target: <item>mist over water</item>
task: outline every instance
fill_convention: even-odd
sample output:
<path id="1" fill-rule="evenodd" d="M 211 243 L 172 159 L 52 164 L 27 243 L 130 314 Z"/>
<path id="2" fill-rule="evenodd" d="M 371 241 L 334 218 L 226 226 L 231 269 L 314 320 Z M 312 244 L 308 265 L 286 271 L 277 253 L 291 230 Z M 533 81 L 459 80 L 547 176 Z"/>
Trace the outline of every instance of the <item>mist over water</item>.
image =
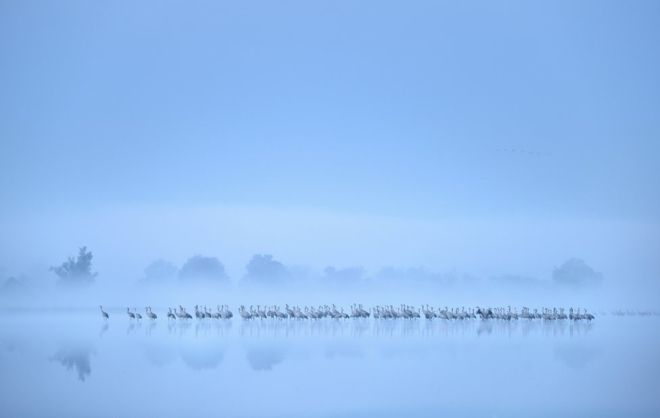
<path id="1" fill-rule="evenodd" d="M 660 417 L 660 82 L 660 2 L 653 0 L 454 1 L 326 0 L 169 1 L 1 0 L 0 5 L 0 417 L 441 417 Z M 195 310 L 227 317 L 198 319 Z"/>
<path id="2" fill-rule="evenodd" d="M 656 417 L 660 407 L 657 395 L 660 384 L 658 317 L 627 317 L 605 316 L 591 323 L 562 321 L 506 321 L 378 320 L 368 319 L 300 321 L 254 320 L 131 321 L 119 310 L 110 312 L 110 321 L 104 321 L 94 312 L 86 311 L 25 313 L 4 310 L 0 322 L 1 402 L 4 416 L 56 417 L 115 416 L 146 416 L 217 415 L 243 417 L 321 416 L 334 417 L 408 414 L 431 417 L 443 412 L 455 416 L 631 416 Z"/>
<path id="3" fill-rule="evenodd" d="M 660 336 L 656 297 L 631 284 L 624 293 L 608 270 L 573 256 L 538 276 L 519 274 L 488 275 L 424 267 L 386 266 L 375 269 L 329 265 L 321 269 L 293 265 L 276 256 L 259 254 L 246 258 L 242 271 L 225 267 L 222 258 L 211 255 L 190 255 L 178 263 L 156 258 L 138 269 L 116 275 L 95 261 L 103 254 L 92 247 L 53 264 L 69 272 L 64 283 L 54 269 L 6 281 L 0 296 L 0 406 L 7 417 L 89 417 L 147 416 L 174 417 L 197 415 L 241 417 L 385 417 L 488 416 L 503 417 L 554 416 L 655 417 L 660 413 Z M 578 308 L 595 315 L 595 320 L 493 319 L 374 319 L 375 306 L 391 305 L 397 310 L 402 303 L 417 312 L 428 305 L 436 311 L 472 312 L 477 306 L 510 309 Z M 273 307 L 333 305 L 349 314 L 354 303 L 360 303 L 372 314 L 370 318 L 330 319 L 241 319 L 238 310 L 242 304 L 249 310 Z M 232 319 L 195 319 L 194 305 L 215 312 L 218 305 L 227 305 L 234 315 Z M 168 308 L 186 307 L 193 319 L 167 319 Z M 142 320 L 130 319 L 126 310 L 142 314 Z M 158 316 L 154 321 L 147 318 L 147 306 Z M 110 318 L 103 319 L 99 304 Z"/>

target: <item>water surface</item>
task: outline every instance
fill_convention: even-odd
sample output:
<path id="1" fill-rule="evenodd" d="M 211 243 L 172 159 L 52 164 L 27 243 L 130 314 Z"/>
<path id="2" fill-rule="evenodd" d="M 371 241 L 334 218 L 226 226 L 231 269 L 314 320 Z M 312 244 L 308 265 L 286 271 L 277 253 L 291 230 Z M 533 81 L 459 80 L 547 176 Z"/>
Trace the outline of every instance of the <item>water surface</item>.
<path id="1" fill-rule="evenodd" d="M 101 319 L 97 312 L 82 311 L 60 312 L 4 311 L 0 317 L 0 408 L 3 417 L 159 417 L 208 416 L 248 417 L 359 416 L 399 417 L 474 416 L 503 417 L 556 416 L 660 416 L 660 320 L 656 317 L 599 317 L 592 323 L 525 321 L 510 322 L 492 321 L 393 320 L 243 321 L 192 320 L 185 323 L 165 320 L 132 322 L 119 312 L 112 312 L 109 322 Z"/>

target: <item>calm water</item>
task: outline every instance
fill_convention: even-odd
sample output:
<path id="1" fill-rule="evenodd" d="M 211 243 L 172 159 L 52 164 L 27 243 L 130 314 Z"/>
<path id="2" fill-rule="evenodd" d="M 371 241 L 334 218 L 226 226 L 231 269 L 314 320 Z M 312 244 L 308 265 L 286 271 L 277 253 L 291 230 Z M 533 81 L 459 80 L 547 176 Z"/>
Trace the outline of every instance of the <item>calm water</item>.
<path id="1" fill-rule="evenodd" d="M 3 417 L 182 417 L 186 416 L 267 417 L 327 416 L 434 417 L 444 414 L 451 416 L 518 417 L 541 416 L 660 416 L 660 319 L 656 317 L 600 317 L 592 324 L 525 322 L 506 323 L 474 320 L 469 322 L 360 320 L 303 322 L 193 320 L 184 325 L 159 318 L 156 323 L 131 324 L 124 314 L 111 312 L 111 319 L 105 323 L 96 312 L 2 312 L 0 319 L 0 413 Z"/>

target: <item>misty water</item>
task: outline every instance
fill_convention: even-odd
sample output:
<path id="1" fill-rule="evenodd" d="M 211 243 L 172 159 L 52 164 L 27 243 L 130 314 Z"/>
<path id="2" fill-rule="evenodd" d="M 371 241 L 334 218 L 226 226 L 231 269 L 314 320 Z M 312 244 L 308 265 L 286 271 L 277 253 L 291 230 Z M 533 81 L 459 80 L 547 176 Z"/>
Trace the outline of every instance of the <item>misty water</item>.
<path id="1" fill-rule="evenodd" d="M 491 416 L 495 417 L 560 416 L 654 416 L 660 415 L 660 318 L 600 316 L 593 323 L 473 320 L 468 321 L 422 320 L 320 320 L 316 321 L 276 320 L 208 320 L 170 321 L 160 317 L 155 321 L 131 321 L 119 311 L 110 310 L 110 320 L 104 321 L 96 311 L 13 311 L 3 311 L 0 320 L 0 407 L 3 417 L 230 416 L 242 417 L 351 416 Z"/>

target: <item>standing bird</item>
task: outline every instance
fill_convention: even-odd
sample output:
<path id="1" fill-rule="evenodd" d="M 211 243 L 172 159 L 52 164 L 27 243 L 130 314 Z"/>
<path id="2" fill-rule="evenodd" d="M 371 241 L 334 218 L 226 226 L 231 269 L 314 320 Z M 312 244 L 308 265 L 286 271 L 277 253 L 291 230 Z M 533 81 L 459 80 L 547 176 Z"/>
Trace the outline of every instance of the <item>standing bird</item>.
<path id="1" fill-rule="evenodd" d="M 157 315 L 152 312 L 151 307 L 146 307 L 145 310 L 147 316 L 152 320 L 153 320 L 157 319 Z"/>
<path id="2" fill-rule="evenodd" d="M 134 308 L 134 317 L 139 320 L 143 318 L 142 317 L 141 314 L 138 313 L 135 307 Z"/>
<path id="3" fill-rule="evenodd" d="M 233 317 L 233 313 L 229 309 L 227 305 L 226 305 L 223 307 L 222 316 L 223 319 L 230 319 Z"/>
<path id="4" fill-rule="evenodd" d="M 102 316 L 104 319 L 108 319 L 109 317 L 109 315 L 103 310 L 102 305 L 100 305 L 100 309 Z"/>
<path id="5" fill-rule="evenodd" d="M 172 311 L 172 308 L 169 308 L 167 316 L 168 316 L 168 319 L 176 319 L 176 317 Z"/>
<path id="6" fill-rule="evenodd" d="M 130 319 L 135 319 L 135 314 L 131 312 L 129 308 L 127 306 L 127 313 Z"/>
<path id="7" fill-rule="evenodd" d="M 191 319 L 193 317 L 188 313 L 186 312 L 185 308 L 180 305 L 179 306 L 180 309 L 179 318 L 187 319 Z"/>

